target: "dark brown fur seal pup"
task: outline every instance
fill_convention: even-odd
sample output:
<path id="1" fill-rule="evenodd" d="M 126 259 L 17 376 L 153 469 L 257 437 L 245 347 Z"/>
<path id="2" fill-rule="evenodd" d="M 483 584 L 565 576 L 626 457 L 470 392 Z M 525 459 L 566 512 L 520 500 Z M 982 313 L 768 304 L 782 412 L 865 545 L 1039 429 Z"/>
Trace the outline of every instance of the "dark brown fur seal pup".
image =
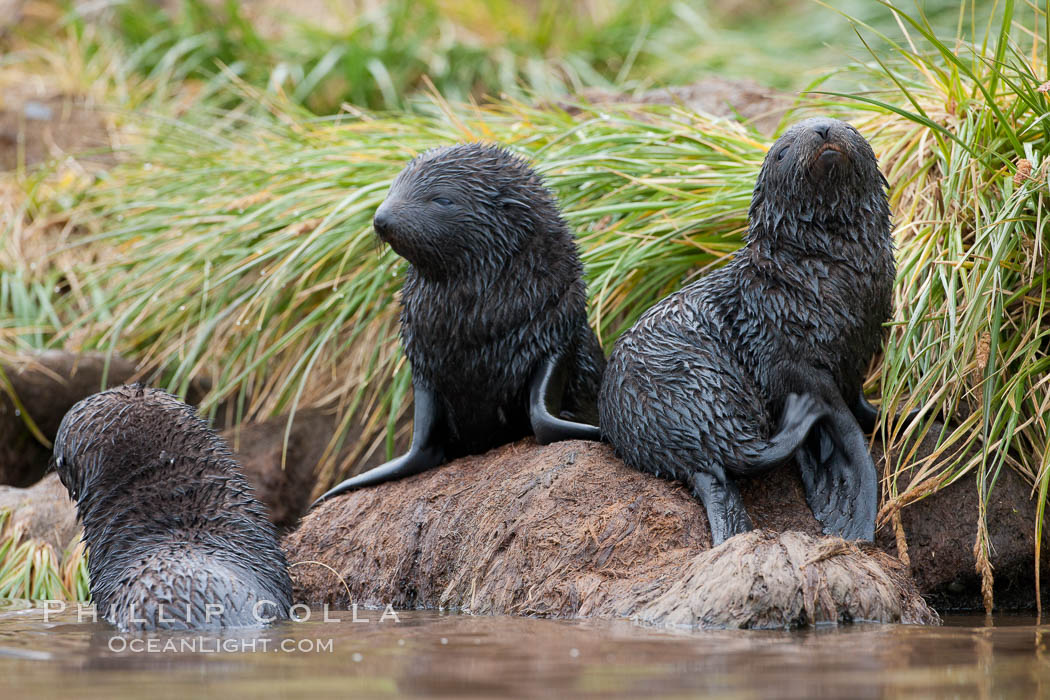
<path id="1" fill-rule="evenodd" d="M 409 453 L 343 482 L 323 495 L 317 502 L 345 491 L 415 474 L 460 456 L 479 453 L 533 433 L 541 444 L 567 439 L 599 439 L 598 428 L 574 421 L 597 422 L 596 399 L 604 364 L 602 349 L 587 322 L 586 295 L 578 249 L 551 193 L 525 161 L 494 145 L 465 144 L 431 150 L 417 157 L 397 176 L 387 198 L 376 211 L 373 224 L 377 235 L 410 263 L 402 290 L 401 337 L 412 371 L 414 395 L 414 430 Z"/>
<path id="2" fill-rule="evenodd" d="M 226 445 L 188 405 L 161 390 L 127 385 L 90 396 L 73 406 L 62 420 L 55 442 L 52 463 L 77 506 L 89 552 L 90 593 L 101 616 L 122 629 L 186 629 L 254 626 L 273 619 L 287 619 L 292 591 L 285 558 L 261 503 L 256 499 Z"/>
<path id="3" fill-rule="evenodd" d="M 797 455 L 810 507 L 829 533 L 853 539 L 873 539 L 878 481 L 863 432 L 874 427 L 876 412 L 864 399 L 860 387 L 868 363 L 881 344 L 883 322 L 890 317 L 894 265 L 886 184 L 869 143 L 850 125 L 831 119 L 810 119 L 791 127 L 768 151 L 754 191 L 746 246 L 724 267 L 659 302 L 619 339 L 611 355 L 599 401 L 601 431 L 629 466 L 686 482 L 706 505 L 714 543 L 753 527 L 730 476 L 757 473 Z"/>

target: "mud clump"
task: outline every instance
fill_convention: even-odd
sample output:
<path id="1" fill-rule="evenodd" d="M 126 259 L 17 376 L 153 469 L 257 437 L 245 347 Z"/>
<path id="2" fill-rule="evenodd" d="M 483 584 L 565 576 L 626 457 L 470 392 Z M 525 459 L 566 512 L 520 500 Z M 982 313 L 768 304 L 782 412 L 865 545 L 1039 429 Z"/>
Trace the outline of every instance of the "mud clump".
<path id="1" fill-rule="evenodd" d="M 976 538 L 980 498 L 975 474 L 968 474 L 934 494 L 903 508 L 900 516 L 913 576 L 921 591 L 938 610 L 984 610 L 980 578 L 975 569 L 974 543 Z M 995 585 L 994 596 L 996 611 L 1035 609 L 1035 530 L 1037 501 L 1030 485 L 1013 469 L 1002 470 L 986 504 L 988 529 Z M 876 545 L 894 556 L 899 555 L 893 526 L 886 525 L 876 533 Z M 927 457 L 934 449 L 940 427 L 937 423 L 917 448 L 917 459 Z M 1050 570 L 1050 537 L 1044 528 L 1042 548 L 1042 572 Z M 879 470 L 883 474 L 885 455 L 881 442 L 875 441 L 872 454 Z M 909 484 L 913 470 L 906 470 L 897 479 L 901 485 Z M 1044 605 L 1050 594 L 1044 572 L 1042 590 Z"/>
<path id="2" fill-rule="evenodd" d="M 937 624 L 940 618 L 926 605 L 904 566 L 896 559 L 871 546 L 835 538 L 819 538 L 796 532 L 779 533 L 755 530 L 730 539 L 721 546 L 697 555 L 684 569 L 683 578 L 638 612 L 638 620 L 660 624 L 751 629 L 769 629 L 862 621 L 895 622 L 914 624 Z"/>
<path id="3" fill-rule="evenodd" d="M 925 622 L 937 620 L 893 558 L 830 539 L 794 533 L 784 538 L 761 531 L 710 550 L 710 533 L 702 506 L 683 487 L 627 468 L 602 444 L 572 440 L 541 447 L 526 439 L 479 456 L 467 457 L 421 475 L 353 493 L 322 504 L 283 542 L 292 568 L 295 600 L 310 603 L 390 605 L 399 608 L 453 608 L 474 613 L 503 613 L 557 617 L 631 617 L 650 622 L 710 626 L 775 626 L 855 619 Z M 714 564 L 733 567 L 750 558 L 753 570 L 780 571 L 781 578 L 802 581 L 794 593 L 785 588 L 753 602 L 750 613 L 726 601 L 703 604 L 696 597 L 728 573 Z M 787 508 L 813 519 L 801 494 Z M 765 508 L 754 508 L 756 525 L 763 528 Z M 723 595 L 740 597 L 744 589 L 725 590 Z M 843 572 L 857 573 L 854 586 Z"/>

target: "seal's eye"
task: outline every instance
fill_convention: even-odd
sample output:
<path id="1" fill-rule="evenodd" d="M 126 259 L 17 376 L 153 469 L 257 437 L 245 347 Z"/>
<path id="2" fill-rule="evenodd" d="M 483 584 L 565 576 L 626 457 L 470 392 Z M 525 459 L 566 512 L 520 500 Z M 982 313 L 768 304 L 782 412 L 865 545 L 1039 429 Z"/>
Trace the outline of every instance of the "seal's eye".
<path id="1" fill-rule="evenodd" d="M 452 201 L 448 198 L 438 196 L 440 197 L 435 197 L 432 201 L 442 206 L 452 206 Z"/>
<path id="2" fill-rule="evenodd" d="M 776 160 L 779 161 L 783 160 L 789 149 L 789 146 L 785 146 L 781 148 L 776 157 Z"/>

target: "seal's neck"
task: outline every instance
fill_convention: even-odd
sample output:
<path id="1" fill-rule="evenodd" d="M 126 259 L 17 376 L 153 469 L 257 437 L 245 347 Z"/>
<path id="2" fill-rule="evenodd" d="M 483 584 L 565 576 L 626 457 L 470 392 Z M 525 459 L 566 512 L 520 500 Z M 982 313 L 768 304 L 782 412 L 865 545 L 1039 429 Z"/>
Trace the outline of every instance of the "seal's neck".
<path id="1" fill-rule="evenodd" d="M 756 261 L 778 257 L 782 253 L 856 262 L 890 250 L 890 214 L 886 198 L 881 194 L 857 198 L 840 191 L 832 191 L 796 201 L 780 201 L 785 198 L 756 198 L 751 207 L 747 246 L 750 257 Z"/>
<path id="2" fill-rule="evenodd" d="M 574 241 L 566 226 L 559 220 L 555 225 L 540 225 L 526 238 L 476 250 L 460 251 L 446 264 L 410 264 L 406 276 L 406 283 L 414 286 L 425 285 L 434 291 L 470 288 L 481 291 L 516 280 L 523 283 L 536 275 L 560 277 L 566 272 L 575 273 L 575 266 L 565 264 L 565 260 L 578 260 L 578 254 L 574 248 Z"/>

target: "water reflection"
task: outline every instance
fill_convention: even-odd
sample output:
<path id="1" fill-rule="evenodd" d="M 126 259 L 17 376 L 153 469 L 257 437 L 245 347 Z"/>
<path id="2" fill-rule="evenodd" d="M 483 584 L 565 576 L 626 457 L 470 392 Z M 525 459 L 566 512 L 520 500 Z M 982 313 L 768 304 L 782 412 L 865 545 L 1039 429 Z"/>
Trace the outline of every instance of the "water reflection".
<path id="1" fill-rule="evenodd" d="M 378 621 L 380 610 L 358 614 L 370 622 L 351 623 L 349 613 L 335 613 L 343 622 L 324 623 L 318 610 L 309 622 L 220 637 L 171 634 L 121 637 L 102 623 L 78 623 L 75 611 L 54 615 L 44 623 L 43 610 L 18 603 L 0 611 L 0 676 L 9 690 L 4 697 L 173 697 L 262 695 L 460 697 L 655 697 L 705 695 L 712 697 L 890 697 L 939 696 L 991 698 L 1044 696 L 1050 689 L 1047 648 L 1050 626 L 1037 626 L 1032 618 L 1000 617 L 988 624 L 984 617 L 949 617 L 944 628 L 862 625 L 795 632 L 701 632 L 646 629 L 627 622 L 589 621 L 568 622 L 506 617 L 475 617 L 427 612 L 399 612 L 400 621 Z M 149 644 L 168 652 L 144 651 Z"/>

